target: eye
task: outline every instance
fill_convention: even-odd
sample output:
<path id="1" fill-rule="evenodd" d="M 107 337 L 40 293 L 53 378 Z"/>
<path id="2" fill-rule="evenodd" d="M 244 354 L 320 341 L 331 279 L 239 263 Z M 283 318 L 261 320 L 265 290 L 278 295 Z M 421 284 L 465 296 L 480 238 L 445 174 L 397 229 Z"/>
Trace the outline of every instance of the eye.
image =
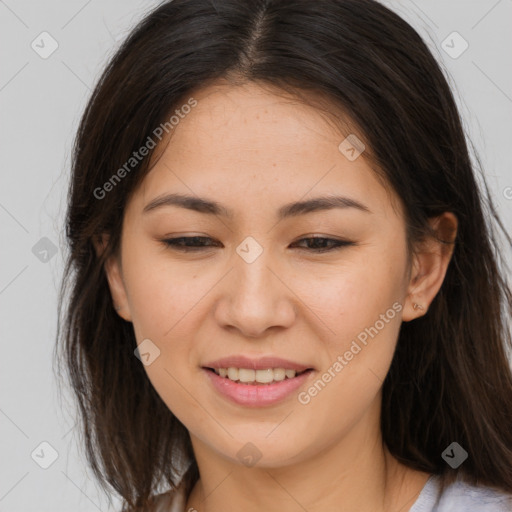
<path id="1" fill-rule="evenodd" d="M 341 249 L 342 247 L 351 246 L 355 245 L 355 243 L 350 241 L 345 240 L 333 239 L 325 237 L 308 237 L 300 240 L 296 243 L 307 241 L 307 250 L 311 250 L 318 253 L 331 251 Z"/>
<path id="2" fill-rule="evenodd" d="M 215 244 L 206 243 L 215 241 L 209 237 L 197 236 L 191 237 L 180 237 L 161 240 L 165 245 L 175 250 L 185 252 L 198 252 L 215 246 Z M 307 238 L 303 238 L 291 246 L 297 245 L 301 242 L 306 242 L 307 247 L 303 248 L 304 249 L 318 253 L 327 252 L 339 249 L 343 247 L 356 245 L 352 241 L 333 239 L 325 237 L 309 237 Z"/>
<path id="3" fill-rule="evenodd" d="M 211 245 L 204 245 L 203 241 L 211 241 L 212 239 L 208 237 L 198 236 L 194 236 L 192 237 L 182 237 L 167 239 L 162 240 L 162 242 L 173 249 L 184 252 L 197 252 L 208 247 L 211 247 Z"/>

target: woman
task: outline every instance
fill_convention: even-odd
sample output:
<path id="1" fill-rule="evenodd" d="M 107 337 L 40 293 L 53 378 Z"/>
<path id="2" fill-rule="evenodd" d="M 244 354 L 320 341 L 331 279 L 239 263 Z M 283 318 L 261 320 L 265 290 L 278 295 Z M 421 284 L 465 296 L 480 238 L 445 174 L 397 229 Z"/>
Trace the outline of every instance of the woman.
<path id="1" fill-rule="evenodd" d="M 512 377 L 507 355 L 512 295 L 496 252 L 497 234 L 490 220 L 503 228 L 490 200 L 479 191 L 456 105 L 443 73 L 418 34 L 394 13 L 373 0 L 259 1 L 176 0 L 162 4 L 139 24 L 109 63 L 86 108 L 76 139 L 67 221 L 70 253 L 64 282 L 72 288 L 59 338 L 81 415 L 88 457 L 98 478 L 122 496 L 124 510 L 191 511 L 321 510 L 382 511 L 512 510 Z"/>

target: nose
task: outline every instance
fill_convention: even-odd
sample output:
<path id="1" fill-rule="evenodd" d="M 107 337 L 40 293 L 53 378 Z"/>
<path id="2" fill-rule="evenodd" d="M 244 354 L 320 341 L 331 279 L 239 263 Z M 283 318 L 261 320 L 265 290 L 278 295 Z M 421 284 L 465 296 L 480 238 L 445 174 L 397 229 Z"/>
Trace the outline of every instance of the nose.
<path id="1" fill-rule="evenodd" d="M 236 328 L 242 336 L 249 338 L 258 338 L 264 336 L 267 331 L 272 328 L 289 328 L 295 320 L 297 311 L 298 300 L 290 288 L 283 273 L 276 264 L 271 261 L 266 250 L 255 261 L 249 263 L 235 255 L 233 262 L 234 268 L 226 277 L 222 285 L 221 295 L 215 311 L 216 321 L 224 328 Z"/>

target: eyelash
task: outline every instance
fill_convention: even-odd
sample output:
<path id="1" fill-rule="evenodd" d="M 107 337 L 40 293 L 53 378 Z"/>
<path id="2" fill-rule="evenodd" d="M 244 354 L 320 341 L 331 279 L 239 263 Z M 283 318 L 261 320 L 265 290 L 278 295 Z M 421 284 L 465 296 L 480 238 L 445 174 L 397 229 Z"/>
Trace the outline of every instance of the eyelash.
<path id="1" fill-rule="evenodd" d="M 193 237 L 182 237 L 167 239 L 163 239 L 162 242 L 171 249 L 183 252 L 199 252 L 208 246 L 202 245 L 198 246 L 182 245 L 177 245 L 181 241 L 185 241 L 201 239 L 202 240 L 212 240 L 210 237 L 195 236 Z M 307 237 L 300 240 L 296 243 L 309 240 L 322 241 L 327 241 L 334 244 L 334 247 L 329 248 L 311 249 L 304 249 L 318 253 L 330 252 L 341 249 L 348 246 L 354 246 L 355 242 L 333 239 L 325 237 Z"/>

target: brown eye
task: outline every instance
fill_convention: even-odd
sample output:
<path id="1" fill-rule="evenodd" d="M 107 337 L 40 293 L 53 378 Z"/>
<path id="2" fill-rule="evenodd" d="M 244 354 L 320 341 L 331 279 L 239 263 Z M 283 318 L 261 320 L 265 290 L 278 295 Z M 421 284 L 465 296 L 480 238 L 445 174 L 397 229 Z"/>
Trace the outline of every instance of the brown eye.
<path id="1" fill-rule="evenodd" d="M 213 242 L 212 238 L 200 236 L 196 236 L 192 237 L 180 237 L 161 240 L 165 245 L 179 251 L 186 252 L 198 252 L 205 249 L 215 247 L 215 245 L 207 242 Z M 300 240 L 292 245 L 296 245 L 305 241 L 307 246 L 302 249 L 319 253 L 333 251 L 343 247 L 356 245 L 355 243 L 350 241 L 334 239 L 325 237 L 308 237 Z"/>
<path id="2" fill-rule="evenodd" d="M 304 238 L 300 240 L 295 244 L 306 241 L 307 242 L 307 246 L 306 250 L 310 250 L 316 252 L 326 252 L 336 250 L 346 246 L 351 246 L 356 245 L 350 241 L 334 239 L 323 237 L 310 237 L 308 238 Z"/>
<path id="3" fill-rule="evenodd" d="M 162 240 L 162 242 L 173 249 L 184 252 L 197 252 L 203 250 L 203 249 L 212 247 L 212 245 L 207 245 L 203 242 L 208 241 L 212 241 L 210 237 L 195 236 L 193 237 L 182 237 L 167 239 Z"/>

